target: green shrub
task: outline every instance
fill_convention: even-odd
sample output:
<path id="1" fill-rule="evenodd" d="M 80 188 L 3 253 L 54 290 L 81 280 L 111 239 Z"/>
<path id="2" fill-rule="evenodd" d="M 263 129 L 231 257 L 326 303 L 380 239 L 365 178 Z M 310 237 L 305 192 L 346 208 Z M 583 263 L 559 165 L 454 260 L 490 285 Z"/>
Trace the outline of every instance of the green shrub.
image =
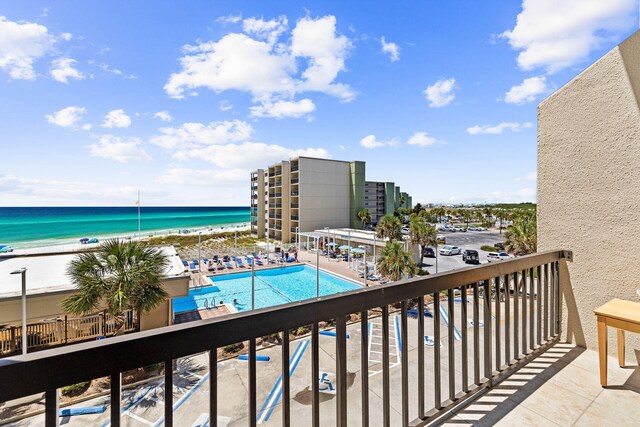
<path id="1" fill-rule="evenodd" d="M 241 342 L 239 343 L 232 344 L 222 347 L 223 352 L 226 353 L 230 354 L 235 353 L 241 351 L 244 347 L 244 343 Z"/>
<path id="2" fill-rule="evenodd" d="M 91 383 L 91 381 L 86 381 L 82 382 L 71 385 L 64 387 L 62 387 L 61 392 L 61 394 L 66 396 L 69 395 L 77 395 L 81 394 L 88 389 Z"/>
<path id="3" fill-rule="evenodd" d="M 163 369 L 164 367 L 164 363 L 157 363 L 155 364 L 149 365 L 142 368 L 146 373 L 149 373 L 159 371 Z"/>
<path id="4" fill-rule="evenodd" d="M 480 249 L 487 252 L 496 252 L 500 250 L 496 247 L 488 245 L 482 245 Z"/>

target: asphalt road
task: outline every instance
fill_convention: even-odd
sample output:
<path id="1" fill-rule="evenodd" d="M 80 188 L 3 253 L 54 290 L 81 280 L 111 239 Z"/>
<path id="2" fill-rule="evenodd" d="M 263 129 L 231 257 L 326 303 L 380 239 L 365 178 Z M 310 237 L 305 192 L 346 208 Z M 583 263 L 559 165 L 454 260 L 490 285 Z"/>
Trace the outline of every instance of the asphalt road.
<path id="1" fill-rule="evenodd" d="M 457 246 L 461 247 L 462 251 L 466 249 L 473 249 L 478 251 L 480 259 L 480 263 L 487 263 L 486 256 L 488 252 L 483 251 L 479 248 L 484 245 L 493 245 L 498 242 L 503 242 L 504 230 L 502 237 L 498 231 L 492 231 L 474 231 L 449 233 L 451 232 L 439 233 L 445 235 L 447 245 Z M 462 261 L 462 255 L 444 256 L 437 254 L 438 268 L 438 272 L 442 272 L 465 267 L 470 265 Z M 430 274 L 436 273 L 436 258 L 424 258 L 423 263 Z M 439 248 L 444 245 L 439 245 Z"/>

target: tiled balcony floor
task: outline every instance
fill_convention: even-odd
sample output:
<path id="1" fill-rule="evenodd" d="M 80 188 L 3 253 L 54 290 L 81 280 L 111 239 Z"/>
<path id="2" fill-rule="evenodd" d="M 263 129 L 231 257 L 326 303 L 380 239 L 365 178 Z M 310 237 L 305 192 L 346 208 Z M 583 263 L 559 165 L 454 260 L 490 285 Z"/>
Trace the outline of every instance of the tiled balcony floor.
<path id="1" fill-rule="evenodd" d="M 601 388 L 599 380 L 598 352 L 569 344 L 559 343 L 535 359 L 494 388 L 465 407 L 457 409 L 451 417 L 441 421 L 440 425 L 459 426 L 469 425 L 480 426 L 500 425 L 505 426 L 636 426 L 640 425 L 640 368 L 635 360 L 627 360 L 626 368 L 619 368 L 616 358 L 609 356 L 608 388 Z"/>

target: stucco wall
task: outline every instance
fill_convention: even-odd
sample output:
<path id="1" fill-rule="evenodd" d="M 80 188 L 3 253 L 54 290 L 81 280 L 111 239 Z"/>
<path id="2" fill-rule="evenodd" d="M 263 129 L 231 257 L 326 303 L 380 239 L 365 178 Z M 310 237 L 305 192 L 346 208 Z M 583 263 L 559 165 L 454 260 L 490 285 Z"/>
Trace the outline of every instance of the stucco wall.
<path id="1" fill-rule="evenodd" d="M 597 348 L 596 320 L 592 310 L 614 298 L 639 301 L 636 291 L 640 284 L 640 116 L 634 84 L 640 84 L 640 33 L 636 33 L 539 105 L 538 114 L 538 250 L 569 249 L 574 251 L 574 262 L 567 265 L 570 283 L 565 283 L 562 290 L 565 298 L 562 329 L 571 341 L 590 348 Z M 634 362 L 633 350 L 640 348 L 640 337 L 627 334 L 627 354 Z M 616 352 L 616 345 L 609 345 L 610 352 Z M 610 340 L 616 338 L 610 330 Z"/>

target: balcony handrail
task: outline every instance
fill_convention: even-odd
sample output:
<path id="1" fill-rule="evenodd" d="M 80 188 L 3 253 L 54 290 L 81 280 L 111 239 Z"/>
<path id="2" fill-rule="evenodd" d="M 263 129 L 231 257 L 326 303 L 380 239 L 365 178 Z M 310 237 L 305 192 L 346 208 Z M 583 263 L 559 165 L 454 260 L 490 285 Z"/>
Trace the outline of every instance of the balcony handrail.
<path id="1" fill-rule="evenodd" d="M 556 250 L 516 258 L 512 260 L 472 267 L 380 285 L 292 303 L 240 313 L 227 317 L 210 319 L 169 326 L 89 343 L 84 343 L 22 355 L 0 359 L 0 377 L 3 383 L 12 387 L 0 387 L 0 402 L 6 401 L 92 379 L 102 377 L 148 365 L 213 350 L 223 346 L 318 322 L 399 302 L 522 271 L 564 259 L 572 259 L 572 251 Z"/>

